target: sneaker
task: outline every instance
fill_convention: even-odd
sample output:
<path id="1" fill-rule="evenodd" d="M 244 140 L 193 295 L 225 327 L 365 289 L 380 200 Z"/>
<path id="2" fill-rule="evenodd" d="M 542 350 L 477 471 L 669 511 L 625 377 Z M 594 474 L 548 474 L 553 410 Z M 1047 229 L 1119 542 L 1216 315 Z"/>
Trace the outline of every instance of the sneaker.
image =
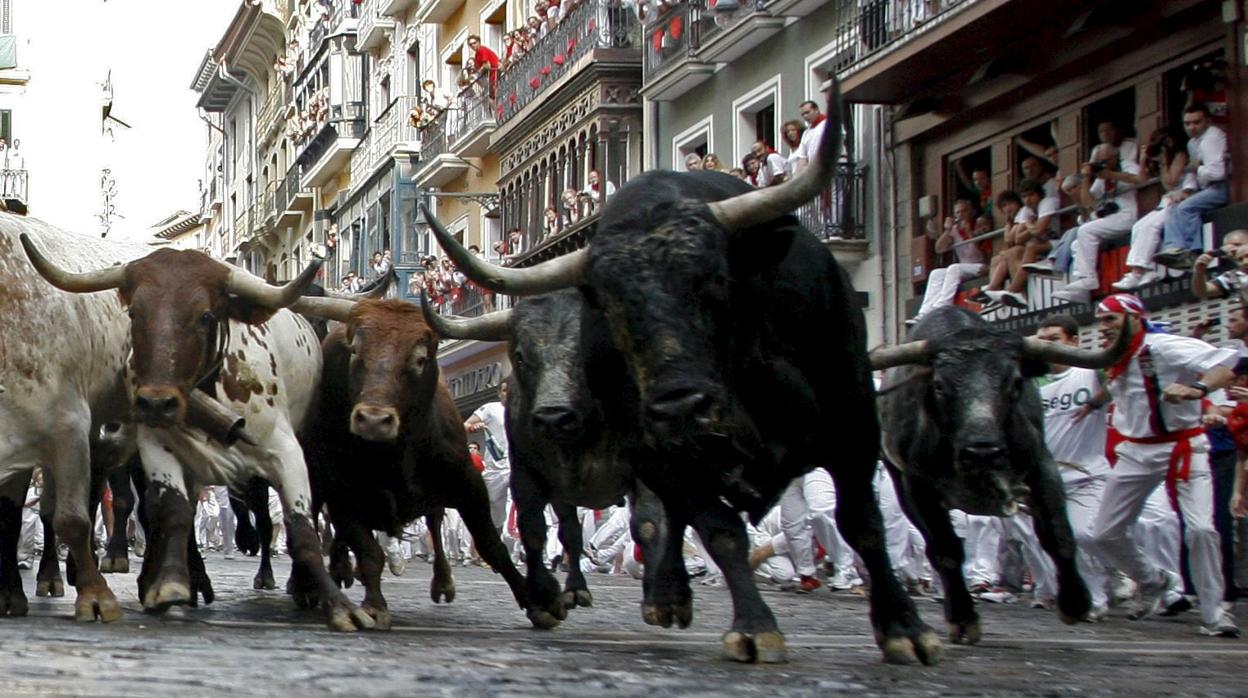
<path id="1" fill-rule="evenodd" d="M 1114 573 L 1112 585 L 1112 595 L 1113 601 L 1117 604 L 1125 604 L 1133 599 L 1137 590 L 1138 585 L 1130 578 L 1123 573 L 1119 572 Z"/>
<path id="2" fill-rule="evenodd" d="M 1215 637 L 1232 638 L 1240 638 L 1241 632 L 1234 619 L 1230 614 L 1223 611 L 1220 615 L 1218 621 L 1211 625 L 1201 624 L 1201 630 L 1202 634 Z"/>
<path id="3" fill-rule="evenodd" d="M 1030 604 L 1032 609 L 1053 610 L 1056 606 L 1056 600 L 1054 597 L 1042 596 L 1035 596 Z"/>
<path id="4" fill-rule="evenodd" d="M 1171 573 L 1162 570 L 1158 579 L 1152 582 L 1139 584 L 1139 601 L 1128 614 L 1129 620 L 1140 620 L 1157 613 L 1161 610 L 1166 591 L 1179 585 L 1179 580 Z"/>
<path id="5" fill-rule="evenodd" d="M 1194 607 L 1192 603 L 1186 596 L 1180 594 L 1176 600 L 1166 603 L 1165 607 L 1157 614 L 1163 617 L 1173 617 L 1190 610 Z"/>
<path id="6" fill-rule="evenodd" d="M 1118 281 L 1110 285 L 1119 291 L 1129 291 L 1134 289 L 1141 285 L 1140 282 L 1141 276 L 1138 272 L 1132 271 L 1126 274 Z"/>
<path id="7" fill-rule="evenodd" d="M 1193 264 L 1193 256 L 1191 251 L 1181 248 L 1168 248 L 1157 253 L 1153 257 L 1153 261 L 1173 269 L 1190 269 Z"/>
<path id="8" fill-rule="evenodd" d="M 863 585 L 862 580 L 855 570 L 845 570 L 847 571 L 838 572 L 828 579 L 827 585 L 830 591 L 846 591 Z"/>
<path id="9" fill-rule="evenodd" d="M 968 588 L 968 593 L 974 596 L 989 592 L 991 589 L 991 585 L 985 582 L 979 582 L 974 584 Z"/>
<path id="10" fill-rule="evenodd" d="M 1022 265 L 1022 268 L 1030 273 L 1045 276 L 1058 276 L 1059 274 L 1051 260 L 1046 259 Z"/>
<path id="11" fill-rule="evenodd" d="M 993 603 L 1011 604 L 1017 602 L 1017 598 L 1015 594 L 1001 587 L 993 587 L 993 588 L 978 595 L 979 599 L 986 602 Z"/>
<path id="12" fill-rule="evenodd" d="M 1139 275 L 1137 288 L 1145 286 L 1154 283 L 1163 279 L 1163 275 L 1154 270 L 1151 270 Z"/>
<path id="13" fill-rule="evenodd" d="M 1008 291 L 1003 291 L 996 300 L 1007 306 L 1018 309 L 1024 310 L 1028 309 L 1028 305 L 1026 296 L 1022 294 Z"/>
<path id="14" fill-rule="evenodd" d="M 235 558 L 235 556 L 231 553 L 228 553 L 224 554 L 223 559 L 228 561 L 236 559 Z"/>
<path id="15" fill-rule="evenodd" d="M 997 301 L 991 301 L 984 305 L 983 305 L 979 311 L 979 315 L 988 315 L 1004 308 L 1006 306 L 1002 303 Z"/>
<path id="16" fill-rule="evenodd" d="M 809 593 L 816 590 L 822 586 L 822 582 L 815 577 L 806 575 L 802 575 L 796 588 L 796 592 L 802 594 Z"/>
<path id="17" fill-rule="evenodd" d="M 1101 606 L 1094 606 L 1083 616 L 1082 621 L 1090 623 L 1099 623 L 1107 617 L 1109 611 L 1107 607 Z"/>
<path id="18" fill-rule="evenodd" d="M 404 560 L 397 547 L 386 551 L 386 556 L 390 572 L 395 576 L 403 576 L 406 568 L 406 560 Z"/>
<path id="19" fill-rule="evenodd" d="M 971 302 L 982 304 L 994 299 L 993 294 L 1000 292 L 984 288 L 980 288 L 973 293 L 968 295 L 965 299 Z"/>

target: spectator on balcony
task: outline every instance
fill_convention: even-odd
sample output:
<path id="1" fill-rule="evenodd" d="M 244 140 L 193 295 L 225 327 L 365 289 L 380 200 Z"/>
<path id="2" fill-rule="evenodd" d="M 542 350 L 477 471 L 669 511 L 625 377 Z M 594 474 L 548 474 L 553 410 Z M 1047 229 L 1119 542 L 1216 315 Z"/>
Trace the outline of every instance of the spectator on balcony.
<path id="1" fill-rule="evenodd" d="M 781 137 L 788 150 L 788 155 L 786 161 L 786 170 L 789 177 L 795 176 L 800 168 L 799 163 L 803 155 L 801 146 L 806 128 L 802 120 L 795 120 L 785 121 L 781 129 Z"/>
<path id="2" fill-rule="evenodd" d="M 916 317 L 906 321 L 906 325 L 912 325 L 934 309 L 951 304 L 962 282 L 986 272 L 985 255 L 978 245 L 966 241 L 974 237 L 977 213 L 974 202 L 967 199 L 959 199 L 954 206 L 954 217 L 945 218 L 943 233 L 936 237 L 933 227 L 929 226 L 928 235 L 935 238 L 935 250 L 938 255 L 953 250 L 958 260 L 944 268 L 932 270 L 929 276 L 923 302 Z"/>
<path id="3" fill-rule="evenodd" d="M 449 107 L 451 103 L 451 97 L 445 91 L 438 88 L 434 80 L 427 79 L 422 82 L 421 104 L 422 103 L 426 113 L 433 112 L 433 116 Z"/>
<path id="4" fill-rule="evenodd" d="M 597 170 L 591 170 L 587 176 L 587 186 L 582 190 L 581 194 L 589 200 L 591 213 L 596 212 L 598 207 L 604 202 L 604 193 L 607 200 L 615 194 L 615 187 L 613 183 L 608 180 L 604 182 L 600 176 Z"/>
<path id="5" fill-rule="evenodd" d="M 1156 208 L 1144 216 L 1132 226 L 1130 251 L 1126 263 L 1128 271 L 1123 278 L 1113 284 L 1114 289 L 1130 291 L 1161 278 L 1155 269 L 1153 258 L 1158 246 L 1165 224 L 1182 198 L 1184 172 L 1189 161 L 1185 146 L 1185 138 L 1171 130 L 1162 128 L 1153 132 L 1140 164 L 1141 174 L 1137 179 L 1140 184 L 1158 176 L 1162 181 L 1164 192 Z"/>
<path id="6" fill-rule="evenodd" d="M 702 160 L 702 169 L 709 171 L 723 171 L 723 164 L 715 153 L 707 153 Z"/>
<path id="7" fill-rule="evenodd" d="M 1248 288 L 1248 273 L 1243 272 L 1243 267 L 1233 268 L 1218 275 L 1213 280 L 1208 280 L 1208 267 L 1215 261 L 1214 253 L 1204 252 L 1194 262 L 1191 290 L 1196 297 L 1207 300 L 1234 297 Z M 1237 262 L 1244 252 L 1248 252 L 1248 229 L 1238 229 L 1225 234 L 1220 249 L 1222 257 Z"/>
<path id="8" fill-rule="evenodd" d="M 1191 266 L 1193 258 L 1202 247 L 1203 214 L 1225 206 L 1228 200 L 1228 143 L 1225 131 L 1212 123 L 1209 108 L 1202 104 L 1195 104 L 1186 108 L 1183 115 L 1183 125 L 1188 136 L 1187 151 L 1189 159 L 1189 170 L 1194 167 L 1194 174 L 1189 172 L 1178 196 L 1179 202 L 1165 222 L 1164 228 L 1163 251 L 1154 256 L 1154 261 L 1172 268 L 1185 269 Z"/>
<path id="9" fill-rule="evenodd" d="M 784 182 L 787 176 L 787 168 L 784 158 L 778 154 L 764 141 L 760 139 L 755 141 L 751 147 L 751 153 L 759 163 L 758 186 L 763 187 L 777 185 Z"/>
<path id="10" fill-rule="evenodd" d="M 992 205 L 993 205 L 991 185 L 991 178 L 988 170 L 984 168 L 973 168 L 968 178 L 964 161 L 959 160 L 954 167 L 955 174 L 963 186 L 974 194 L 984 215 L 993 216 Z"/>
<path id="11" fill-rule="evenodd" d="M 799 104 L 799 113 L 807 127 L 801 135 L 794 172 L 796 174 L 806 167 L 816 154 L 823 133 L 826 116 L 822 114 L 818 105 L 813 101 L 808 100 Z"/>
<path id="12" fill-rule="evenodd" d="M 1036 261 L 1049 251 L 1051 244 L 1048 239 L 1048 227 L 1036 227 L 1037 212 L 1020 194 L 1013 191 L 1006 191 L 998 195 L 996 203 L 1008 221 L 1004 233 L 1004 248 L 993 258 L 990 283 L 983 293 L 993 303 L 1023 309 L 1027 308 L 1026 286 L 1028 274 L 1022 264 Z M 1029 187 L 1029 199 L 1034 202 L 1047 200 L 1042 198 L 1043 188 L 1033 180 L 1023 180 Z M 1011 280 L 1007 289 L 1004 284 L 1007 277 Z"/>
<path id="13" fill-rule="evenodd" d="M 488 73 L 488 93 L 491 100 L 496 95 L 496 87 L 500 63 L 498 55 L 490 48 L 482 44 L 479 35 L 469 35 L 467 42 L 468 48 L 474 52 L 473 59 L 479 71 Z"/>
<path id="14" fill-rule="evenodd" d="M 508 231 L 506 240 L 505 251 L 505 260 L 509 262 L 513 261 L 521 255 L 525 250 L 523 231 L 519 228 L 513 228 Z"/>
<path id="15" fill-rule="evenodd" d="M 578 199 L 578 192 L 574 189 L 569 188 L 564 190 L 561 196 L 561 206 L 563 210 L 563 216 L 569 225 L 577 223 L 582 218 L 582 214 Z"/>
<path id="16" fill-rule="evenodd" d="M 529 17 L 527 21 L 528 35 L 530 43 L 527 50 L 531 50 L 535 46 L 537 41 L 541 39 L 546 34 L 546 27 L 542 18 L 535 15 Z"/>
<path id="17" fill-rule="evenodd" d="M 335 223 L 331 223 L 327 231 L 325 241 L 325 260 L 332 260 L 337 252 L 338 242 L 338 225 Z"/>
<path id="18" fill-rule="evenodd" d="M 742 178 L 755 187 L 765 186 L 761 183 L 759 172 L 760 172 L 760 164 L 757 158 L 751 153 L 744 156 L 742 160 L 742 170 L 746 176 Z"/>
<path id="19" fill-rule="evenodd" d="M 1138 162 L 1120 161 L 1118 149 L 1110 143 L 1100 143 L 1092 152 L 1092 162 L 1084 163 L 1074 196 L 1081 206 L 1090 212 L 1090 220 L 1077 228 L 1072 248 L 1074 256 L 1071 281 L 1065 288 L 1054 293 L 1054 297 L 1072 303 L 1086 303 L 1091 292 L 1099 288 L 1097 265 L 1100 244 L 1104 240 L 1118 239 L 1128 235 L 1138 217 L 1134 190 L 1129 190 L 1139 172 Z"/>
<path id="20" fill-rule="evenodd" d="M 508 71 L 512 64 L 523 55 L 523 50 L 517 42 L 516 31 L 512 31 L 505 34 L 503 39 L 504 43 L 504 53 L 501 59 L 500 66 L 500 72 L 504 74 Z"/>
<path id="21" fill-rule="evenodd" d="M 1130 162 L 1136 164 L 1139 160 L 1139 145 L 1136 139 L 1125 136 L 1117 123 L 1111 120 L 1106 120 L 1099 123 L 1097 127 L 1097 133 L 1100 143 L 1107 143 L 1114 146 L 1118 151 L 1120 160 L 1124 163 Z M 1093 161 L 1096 157 L 1090 157 Z"/>
<path id="22" fill-rule="evenodd" d="M 1044 198 L 1058 197 L 1058 183 L 1054 176 L 1055 168 L 1053 164 L 1042 161 L 1041 157 L 1029 156 L 1023 159 L 1020 166 L 1024 179 L 1037 182 L 1042 186 L 1044 193 Z"/>
<path id="23" fill-rule="evenodd" d="M 739 179 L 748 183 L 750 180 L 748 175 L 745 170 L 739 167 L 735 167 L 728 170 L 728 174 Z"/>
<path id="24" fill-rule="evenodd" d="M 684 166 L 686 171 L 695 171 L 703 169 L 703 161 L 701 156 L 697 152 L 693 152 L 686 155 L 684 159 Z"/>
<path id="25" fill-rule="evenodd" d="M 543 242 L 559 234 L 563 230 L 565 222 L 555 206 L 547 206 L 543 213 L 543 233 L 542 240 Z"/>

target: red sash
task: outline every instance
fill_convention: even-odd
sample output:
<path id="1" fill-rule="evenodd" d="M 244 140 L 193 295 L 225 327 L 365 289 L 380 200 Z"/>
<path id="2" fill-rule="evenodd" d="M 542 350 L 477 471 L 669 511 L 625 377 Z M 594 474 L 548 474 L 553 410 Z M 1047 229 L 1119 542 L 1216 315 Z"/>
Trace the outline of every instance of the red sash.
<path id="1" fill-rule="evenodd" d="M 1179 511 L 1177 497 L 1177 481 L 1189 481 L 1193 451 L 1189 440 L 1204 434 L 1205 430 L 1203 426 L 1183 430 L 1150 437 L 1135 437 L 1121 436 L 1122 440 L 1133 443 L 1148 444 L 1174 443 L 1175 445 L 1170 455 L 1165 484 L 1174 511 Z"/>

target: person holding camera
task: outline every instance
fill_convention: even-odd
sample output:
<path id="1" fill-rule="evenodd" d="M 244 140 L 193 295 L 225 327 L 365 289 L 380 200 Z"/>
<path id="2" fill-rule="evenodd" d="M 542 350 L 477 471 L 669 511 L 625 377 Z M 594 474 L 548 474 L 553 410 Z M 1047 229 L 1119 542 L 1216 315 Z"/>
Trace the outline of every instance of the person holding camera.
<path id="1" fill-rule="evenodd" d="M 1141 218 L 1132 228 L 1130 249 L 1126 263 L 1129 271 L 1112 287 L 1124 291 L 1129 291 L 1162 278 L 1156 271 L 1153 256 L 1157 249 L 1166 222 L 1181 199 L 1184 171 L 1189 161 L 1185 148 L 1185 137 L 1168 128 L 1154 130 L 1141 162 L 1140 184 L 1154 177 L 1160 177 L 1165 192 L 1155 209 Z"/>
<path id="2" fill-rule="evenodd" d="M 1137 218 L 1135 191 L 1121 191 L 1134 184 L 1139 173 L 1139 163 L 1130 161 L 1120 162 L 1118 149 L 1110 143 L 1100 143 L 1093 151 L 1093 161 L 1084 164 L 1074 195 L 1079 205 L 1091 211 L 1091 220 L 1078 227 L 1073 246 L 1074 255 L 1072 277 L 1065 288 L 1053 294 L 1054 298 L 1074 303 L 1088 302 L 1091 291 L 1100 288 L 1096 265 L 1101 241 L 1117 239 L 1128 235 Z"/>
<path id="3" fill-rule="evenodd" d="M 1248 251 L 1248 229 L 1237 229 L 1226 234 L 1219 249 L 1215 251 L 1202 253 L 1194 262 L 1191 291 L 1197 298 L 1209 300 L 1229 297 L 1241 292 L 1248 286 L 1248 275 L 1239 268 L 1233 268 L 1216 276 L 1211 281 L 1208 277 L 1208 267 L 1217 259 L 1225 259 L 1234 264 L 1239 257 L 1241 250 Z"/>
<path id="4" fill-rule="evenodd" d="M 926 291 L 918 315 L 906 321 L 906 325 L 912 325 L 936 308 L 951 304 L 962 282 L 980 275 L 987 270 L 984 253 L 977 244 L 969 241 L 975 236 L 975 225 L 977 210 L 972 200 L 960 199 L 954 203 L 954 217 L 947 217 L 944 222 L 944 232 L 937 237 L 934 224 L 928 232 L 929 237 L 935 238 L 934 246 L 936 254 L 944 254 L 952 250 L 956 255 L 957 261 L 945 267 L 932 270 L 928 278 Z"/>
<path id="5" fill-rule="evenodd" d="M 1189 137 L 1187 148 L 1190 165 L 1195 167 L 1194 174 L 1189 170 L 1173 214 L 1166 221 L 1164 228 L 1163 251 L 1154 256 L 1154 261 L 1176 269 L 1188 269 L 1202 244 L 1203 215 L 1228 203 L 1228 145 L 1226 133 L 1212 123 L 1208 107 L 1203 104 L 1193 104 L 1185 109 L 1183 116 L 1184 129 Z"/>

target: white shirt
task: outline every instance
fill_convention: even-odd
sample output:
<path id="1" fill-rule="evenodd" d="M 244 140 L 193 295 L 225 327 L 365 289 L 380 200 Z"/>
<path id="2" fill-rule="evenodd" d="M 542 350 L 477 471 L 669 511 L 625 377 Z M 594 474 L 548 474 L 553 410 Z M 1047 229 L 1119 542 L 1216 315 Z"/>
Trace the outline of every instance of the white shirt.
<path id="1" fill-rule="evenodd" d="M 1224 181 L 1227 176 L 1227 137 L 1224 131 L 1211 124 L 1201 136 L 1189 140 L 1187 146 L 1189 161 L 1193 164 L 1199 163 L 1196 170 L 1196 182 L 1201 190 L 1207 188 L 1214 183 Z"/>
<path id="2" fill-rule="evenodd" d="M 505 411 L 501 402 L 493 401 L 482 405 L 475 410 L 472 416 L 479 418 L 483 425 L 487 441 L 492 442 L 494 449 L 489 442 L 482 450 L 486 472 L 499 472 L 508 470 L 508 446 L 504 424 Z M 496 460 L 494 450 L 498 451 L 501 457 Z"/>
<path id="3" fill-rule="evenodd" d="M 1030 223 L 1036 219 L 1036 214 L 1030 207 L 1022 206 L 1015 215 L 1013 223 Z"/>
<path id="4" fill-rule="evenodd" d="M 1125 191 L 1121 194 L 1113 195 L 1113 192 L 1128 190 L 1130 186 L 1122 182 L 1115 182 L 1115 188 L 1110 192 L 1113 201 L 1118 207 L 1118 212 L 1127 212 L 1133 220 L 1137 217 L 1137 207 L 1135 191 Z M 1097 203 L 1097 208 L 1105 202 L 1107 191 L 1107 181 L 1098 177 L 1089 187 L 1089 193 Z M 1138 174 L 1138 164 L 1133 164 L 1129 170 L 1124 163 L 1122 171 L 1129 174 Z"/>
<path id="5" fill-rule="evenodd" d="M 1219 348 L 1200 340 L 1166 334 L 1147 334 L 1144 343 L 1150 350 L 1159 392 L 1176 383 L 1188 384 L 1194 382 L 1203 374 L 1217 366 L 1233 367 L 1238 359 L 1236 350 Z M 1137 352 L 1122 375 L 1108 384 L 1115 406 L 1112 425 L 1125 437 L 1140 438 L 1156 436 L 1150 423 L 1151 409 Z M 1176 403 L 1167 402 L 1159 395 L 1157 399 L 1164 424 L 1170 433 L 1198 427 L 1201 421 L 1202 409 L 1201 400 L 1189 400 Z"/>
<path id="6" fill-rule="evenodd" d="M 771 152 L 766 155 L 765 163 L 760 163 L 758 182 L 759 187 L 769 186 L 777 177 L 781 177 L 787 173 L 787 167 L 784 158 L 777 153 Z"/>
<path id="7" fill-rule="evenodd" d="M 1104 408 L 1098 410 L 1077 422 L 1072 419 L 1082 406 L 1090 401 L 1102 385 L 1096 370 L 1081 368 L 1069 368 L 1065 371 L 1037 379 L 1044 411 L 1044 428 L 1046 445 L 1059 467 L 1063 480 L 1067 482 L 1108 475 L 1109 465 L 1105 454 L 1106 438 L 1106 424 Z M 1076 468 L 1061 464 L 1074 464 Z"/>
<path id="8" fill-rule="evenodd" d="M 1058 183 L 1055 177 L 1051 177 L 1042 184 L 1046 199 L 1051 198 L 1057 201 L 1059 196 L 1059 190 Z"/>
<path id="9" fill-rule="evenodd" d="M 1058 197 L 1055 195 L 1042 198 L 1037 207 L 1036 220 L 1048 216 L 1050 230 L 1054 233 L 1058 233 L 1059 216 L 1056 213 L 1060 206 Z"/>
<path id="10" fill-rule="evenodd" d="M 808 164 L 813 160 L 821 140 L 825 125 L 827 123 L 825 119 L 815 126 L 807 128 L 803 133 L 797 151 L 798 157 L 806 159 Z"/>

